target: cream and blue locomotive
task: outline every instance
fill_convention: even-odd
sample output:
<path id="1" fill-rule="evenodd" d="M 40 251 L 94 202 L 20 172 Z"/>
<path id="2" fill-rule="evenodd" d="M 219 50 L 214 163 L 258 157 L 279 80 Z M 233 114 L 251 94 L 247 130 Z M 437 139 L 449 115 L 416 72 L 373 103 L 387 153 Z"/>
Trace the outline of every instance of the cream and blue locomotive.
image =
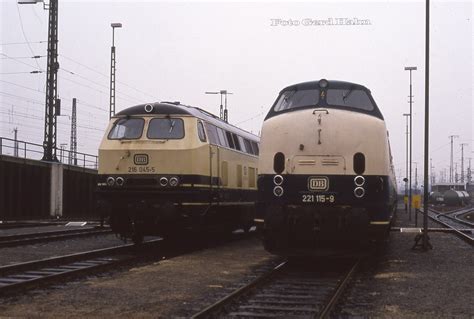
<path id="1" fill-rule="evenodd" d="M 109 217 L 110 226 L 114 232 L 125 238 L 131 238 L 136 242 L 141 242 L 146 235 L 156 235 L 170 237 L 186 229 L 209 230 L 231 230 L 239 228 L 249 229 L 253 225 L 254 215 L 254 204 L 257 194 L 257 169 L 259 149 L 259 137 L 236 127 L 199 108 L 183 105 L 178 102 L 162 102 L 135 106 L 125 109 L 112 117 L 99 149 L 99 179 L 97 191 L 98 201 L 101 211 Z"/>
<path id="2" fill-rule="evenodd" d="M 352 243 L 383 239 L 388 233 L 391 220 L 396 208 L 396 184 L 387 130 L 384 119 L 369 90 L 362 85 L 339 81 L 322 80 L 291 85 L 283 89 L 268 113 L 263 123 L 259 164 L 257 218 L 263 230 L 264 246 L 269 252 L 284 255 L 307 255 L 347 248 Z"/>

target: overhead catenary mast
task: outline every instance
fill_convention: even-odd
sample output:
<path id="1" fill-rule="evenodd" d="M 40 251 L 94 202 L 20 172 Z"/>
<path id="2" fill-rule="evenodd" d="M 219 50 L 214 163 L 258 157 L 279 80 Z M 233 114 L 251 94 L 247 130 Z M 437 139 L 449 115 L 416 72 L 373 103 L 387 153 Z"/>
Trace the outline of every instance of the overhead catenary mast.
<path id="1" fill-rule="evenodd" d="M 451 145 L 450 162 L 450 171 L 449 182 L 452 183 L 453 181 L 453 147 L 453 139 L 460 137 L 457 135 L 450 135 L 449 137 L 451 140 Z"/>
<path id="2" fill-rule="evenodd" d="M 71 125 L 70 144 L 69 161 L 69 165 L 77 165 L 77 125 L 76 120 L 77 122 L 76 107 L 76 98 L 73 98 L 72 103 L 72 110 Z"/>
<path id="3" fill-rule="evenodd" d="M 462 143 L 460 144 L 461 148 L 461 181 L 463 184 L 465 180 L 464 179 L 464 146 L 466 146 L 469 144 L 467 143 Z"/>
<path id="4" fill-rule="evenodd" d="M 220 118 L 226 122 L 228 122 L 228 118 L 227 101 L 227 95 L 231 95 L 234 93 L 229 92 L 226 90 L 219 90 L 221 91 L 209 92 L 205 92 L 205 94 L 220 94 Z M 223 96 L 224 98 L 224 106 L 223 103 Z"/>

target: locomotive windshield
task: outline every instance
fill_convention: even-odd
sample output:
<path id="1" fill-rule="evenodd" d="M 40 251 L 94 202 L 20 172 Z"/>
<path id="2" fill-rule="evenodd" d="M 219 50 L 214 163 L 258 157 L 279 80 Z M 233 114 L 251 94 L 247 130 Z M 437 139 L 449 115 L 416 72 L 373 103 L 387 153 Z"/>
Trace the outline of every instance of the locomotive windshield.
<path id="1" fill-rule="evenodd" d="M 277 112 L 289 109 L 307 106 L 313 105 L 317 105 L 319 101 L 319 89 L 307 89 L 305 90 L 296 90 L 286 91 L 282 93 L 273 110 Z"/>
<path id="2" fill-rule="evenodd" d="M 128 118 L 123 118 L 116 121 L 110 132 L 108 136 L 109 139 L 138 139 L 141 137 L 144 125 L 144 120 L 136 118 L 126 119 Z"/>
<path id="3" fill-rule="evenodd" d="M 371 95 L 370 91 L 363 86 L 355 83 L 340 81 L 328 81 L 323 79 L 318 81 L 305 82 L 289 86 L 282 90 L 266 117 L 265 120 L 275 116 L 289 112 L 316 108 L 337 109 L 362 113 L 384 119 Z"/>
<path id="4" fill-rule="evenodd" d="M 176 118 L 155 118 L 150 121 L 147 133 L 147 137 L 150 139 L 180 139 L 184 137 L 184 124 L 182 119 Z"/>
<path id="5" fill-rule="evenodd" d="M 371 111 L 375 109 L 368 95 L 365 91 L 358 89 L 328 89 L 327 94 L 326 101 L 328 105 L 339 106 L 345 106 L 353 108 L 360 109 L 367 111 Z"/>

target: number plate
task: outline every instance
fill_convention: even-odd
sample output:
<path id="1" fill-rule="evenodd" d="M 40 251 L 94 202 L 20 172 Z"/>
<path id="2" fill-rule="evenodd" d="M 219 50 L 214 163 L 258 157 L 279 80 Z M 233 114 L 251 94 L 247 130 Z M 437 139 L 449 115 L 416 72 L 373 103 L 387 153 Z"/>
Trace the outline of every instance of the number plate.
<path id="1" fill-rule="evenodd" d="M 334 203 L 336 199 L 336 196 L 334 195 L 314 194 L 305 194 L 303 195 L 302 196 L 302 202 L 305 203 Z"/>
<path id="2" fill-rule="evenodd" d="M 143 166 L 136 167 L 132 166 L 131 166 L 129 167 L 128 168 L 128 173 L 155 173 L 156 171 L 155 167 Z"/>

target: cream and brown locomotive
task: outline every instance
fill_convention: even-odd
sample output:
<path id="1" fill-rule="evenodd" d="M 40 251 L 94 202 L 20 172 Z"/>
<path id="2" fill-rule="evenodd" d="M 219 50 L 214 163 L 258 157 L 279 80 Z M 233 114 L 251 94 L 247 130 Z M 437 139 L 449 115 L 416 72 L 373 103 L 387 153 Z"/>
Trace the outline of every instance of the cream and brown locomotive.
<path id="1" fill-rule="evenodd" d="M 257 218 L 264 226 L 264 247 L 272 253 L 284 255 L 307 255 L 346 250 L 352 243 L 384 239 L 396 208 L 396 184 L 387 130 L 384 119 L 369 90 L 361 85 L 347 82 L 321 80 L 293 85 L 283 89 L 264 120 L 261 137 L 259 164 Z"/>
<path id="2" fill-rule="evenodd" d="M 257 194 L 257 171 L 259 148 L 259 137 L 236 127 L 199 108 L 183 105 L 178 102 L 161 102 L 130 107 L 118 113 L 111 119 L 99 149 L 99 179 L 97 191 L 99 207 L 108 216 L 112 230 L 124 238 L 131 238 L 136 242 L 142 241 L 144 236 L 149 235 L 171 236 L 185 229 L 212 230 L 231 230 L 239 228 L 248 229 L 253 225 L 254 215 L 254 204 Z"/>

